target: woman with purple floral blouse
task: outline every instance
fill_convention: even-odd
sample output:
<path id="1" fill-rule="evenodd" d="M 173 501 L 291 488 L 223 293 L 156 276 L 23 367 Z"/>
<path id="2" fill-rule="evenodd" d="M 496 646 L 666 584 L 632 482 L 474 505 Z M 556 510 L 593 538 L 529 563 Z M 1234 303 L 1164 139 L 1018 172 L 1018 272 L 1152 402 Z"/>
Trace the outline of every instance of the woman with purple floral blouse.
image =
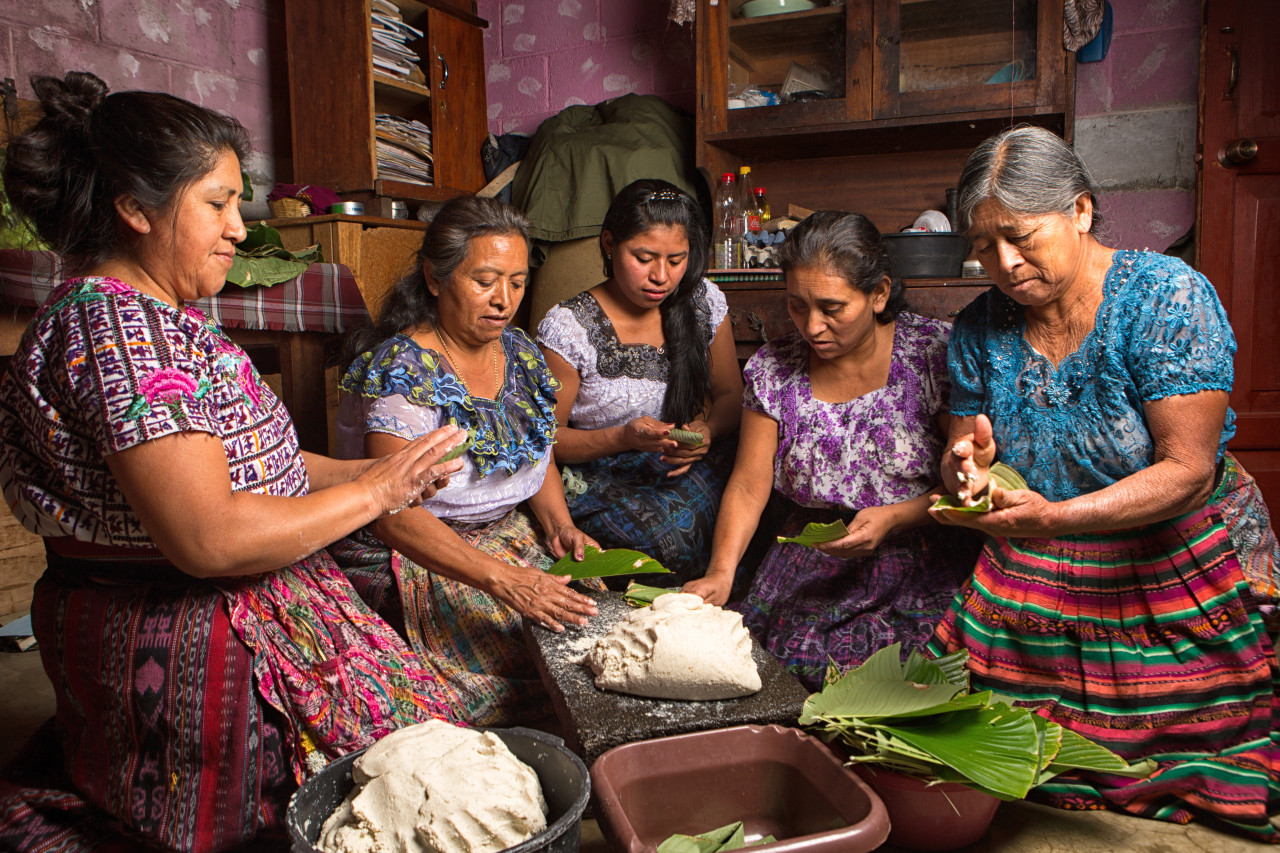
<path id="1" fill-rule="evenodd" d="M 849 535 L 814 548 L 788 543 L 773 544 L 760 565 L 745 600 L 734 605 L 758 640 L 809 688 L 820 689 L 830 661 L 844 671 L 890 643 L 902 642 L 904 652 L 923 647 L 976 559 L 977 541 L 931 522 L 928 495 L 941 483 L 937 463 L 948 428 L 947 324 L 906 312 L 906 299 L 874 224 L 859 214 L 818 211 L 790 231 L 779 261 L 786 275 L 788 310 L 798 330 L 763 346 L 746 365 L 743 421 L 735 468 L 724 494 L 707 575 L 683 587 L 716 605 L 727 602 L 736 570 L 763 515 L 766 529 L 792 537 L 809 522 L 846 521 Z"/>

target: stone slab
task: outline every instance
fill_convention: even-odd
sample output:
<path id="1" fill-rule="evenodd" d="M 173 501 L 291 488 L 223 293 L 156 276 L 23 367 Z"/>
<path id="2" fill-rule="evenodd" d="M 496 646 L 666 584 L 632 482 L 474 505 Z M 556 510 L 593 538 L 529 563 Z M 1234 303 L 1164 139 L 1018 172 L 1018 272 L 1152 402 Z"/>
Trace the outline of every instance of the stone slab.
<path id="1" fill-rule="evenodd" d="M 526 620 L 523 629 L 541 676 L 551 696 L 567 745 L 589 765 L 610 748 L 634 741 L 747 724 L 775 724 L 794 727 L 809 692 L 753 639 L 753 656 L 762 680 L 762 689 L 754 695 L 730 700 L 708 701 L 661 700 L 607 692 L 595 687 L 590 669 L 580 662 L 595 642 L 631 611 L 619 592 L 587 592 L 595 599 L 600 612 L 583 628 L 568 626 L 560 635 Z"/>

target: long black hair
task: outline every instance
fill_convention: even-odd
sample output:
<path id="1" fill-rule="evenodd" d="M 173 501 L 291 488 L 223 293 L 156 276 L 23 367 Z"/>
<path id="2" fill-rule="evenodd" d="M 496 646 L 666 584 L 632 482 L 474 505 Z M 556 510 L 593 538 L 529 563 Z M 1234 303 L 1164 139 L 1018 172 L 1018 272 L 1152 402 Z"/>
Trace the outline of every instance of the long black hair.
<path id="1" fill-rule="evenodd" d="M 10 141 L 4 169 L 4 190 L 16 211 L 29 219 L 42 239 L 62 255 L 72 270 L 79 270 L 128 250 L 136 236 L 120 226 L 114 200 L 130 195 L 146 210 L 165 211 L 192 183 L 210 172 L 224 153 L 233 153 L 242 161 L 249 151 L 247 132 L 236 120 L 163 92 L 126 91 L 109 94 L 107 84 L 91 73 L 71 70 L 64 77 L 32 76 L 31 81 L 44 115 L 31 129 Z"/>
<path id="2" fill-rule="evenodd" d="M 778 257 L 780 268 L 785 272 L 804 267 L 824 269 L 844 279 L 854 288 L 869 296 L 887 275 L 890 280 L 890 291 L 884 309 L 874 315 L 879 324 L 891 323 L 908 305 L 902 280 L 895 272 L 879 231 L 863 214 L 821 210 L 813 213 L 788 231 Z"/>
<path id="3" fill-rule="evenodd" d="M 656 179 L 640 179 L 626 186 L 616 195 L 607 212 L 602 227 L 618 245 L 641 233 L 663 226 L 683 229 L 688 241 L 688 255 L 684 275 L 675 289 L 660 305 L 665 352 L 669 363 L 667 384 L 662 412 L 663 420 L 679 424 L 689 423 L 701 414 L 710 391 L 709 348 L 714 330 L 709 333 L 699 322 L 694 298 L 702 291 L 700 285 L 707 268 L 709 240 L 702 211 L 694 199 L 667 181 Z M 600 248 L 606 276 L 613 277 L 613 263 L 601 240 Z"/>
<path id="4" fill-rule="evenodd" d="M 527 250 L 530 240 L 530 226 L 528 220 L 510 205 L 495 198 L 460 196 L 447 201 L 436 214 L 426 231 L 413 268 L 397 282 L 383 304 L 376 325 L 355 330 L 343 346 L 342 363 L 346 364 L 407 328 L 425 324 L 435 326 L 438 320 L 438 297 L 428 289 L 426 278 L 428 267 L 432 278 L 440 287 L 445 287 L 456 269 L 466 260 L 472 239 L 487 236 L 518 236 L 524 240 Z"/>

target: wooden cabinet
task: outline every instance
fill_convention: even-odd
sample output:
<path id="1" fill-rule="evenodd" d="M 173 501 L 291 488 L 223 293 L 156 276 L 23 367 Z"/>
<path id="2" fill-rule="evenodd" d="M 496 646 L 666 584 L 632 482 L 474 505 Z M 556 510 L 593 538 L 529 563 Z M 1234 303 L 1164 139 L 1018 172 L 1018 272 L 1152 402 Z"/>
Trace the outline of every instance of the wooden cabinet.
<path id="1" fill-rule="evenodd" d="M 794 327 L 787 310 L 784 281 L 764 279 L 769 273 L 752 271 L 743 273 L 712 273 L 711 277 L 725 294 L 729 307 L 729 315 L 739 360 L 744 361 L 752 355 L 761 344 L 792 331 Z M 952 323 L 960 310 L 994 284 L 989 279 L 913 279 L 905 281 L 909 311 Z M 734 280 L 756 276 L 756 280 Z"/>
<path id="2" fill-rule="evenodd" d="M 757 18 L 733 17 L 734 3 L 700 0 L 698 12 L 697 111 L 697 163 L 713 187 L 718 174 L 751 164 L 756 186 L 766 186 L 775 213 L 793 204 L 811 209 L 832 208 L 865 212 L 883 232 L 909 225 L 921 210 L 944 206 L 946 187 L 954 185 L 968 151 L 979 141 L 1012 124 L 1030 121 L 1071 138 L 1074 101 L 1074 57 L 1062 47 L 1062 5 L 1060 0 L 867 0 Z M 776 105 L 729 109 L 730 98 L 749 87 L 788 93 L 797 100 Z"/>
<path id="3" fill-rule="evenodd" d="M 426 33 L 423 38 L 409 44 L 421 57 L 422 84 L 398 78 L 375 69 L 373 62 L 370 0 L 285 0 L 295 182 L 325 186 L 350 199 L 393 198 L 413 200 L 440 200 L 479 189 L 485 184 L 480 152 L 487 134 L 482 30 L 488 23 L 466 10 L 474 7 L 470 0 L 392 0 L 406 23 Z M 430 126 L 434 184 L 429 186 L 378 177 L 375 116 L 384 112 Z"/>

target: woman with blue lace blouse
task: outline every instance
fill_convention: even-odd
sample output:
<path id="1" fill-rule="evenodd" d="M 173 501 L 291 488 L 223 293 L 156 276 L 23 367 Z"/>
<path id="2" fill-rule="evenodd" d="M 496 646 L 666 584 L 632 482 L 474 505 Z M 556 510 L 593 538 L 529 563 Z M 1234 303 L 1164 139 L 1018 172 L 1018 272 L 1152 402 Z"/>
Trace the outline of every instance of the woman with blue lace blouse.
<path id="1" fill-rule="evenodd" d="M 1229 402 L 1235 341 L 1225 313 L 1209 281 L 1176 259 L 1147 252 L 1110 250 L 1096 240 L 1095 186 L 1070 146 L 1044 129 L 1021 127 L 988 139 L 969 156 L 958 189 L 960 223 L 996 286 L 960 312 L 949 347 L 952 420 L 943 481 L 961 503 L 990 502 L 990 512 L 932 511 L 942 521 L 974 528 L 988 535 L 979 562 L 930 643 L 936 654 L 967 648 L 974 687 L 1003 693 L 1132 760 L 1152 759 L 1157 769 L 1144 780 L 1081 772 L 1059 776 L 1036 790 L 1047 801 L 1068 808 L 1108 808 L 1180 823 L 1207 816 L 1264 841 L 1280 841 L 1267 810 L 1278 801 L 1276 661 L 1262 618 L 1275 604 L 1277 543 L 1257 486 L 1225 449 L 1235 430 Z M 1003 490 L 987 476 L 996 458 L 1023 474 L 1029 488 Z"/>
<path id="2" fill-rule="evenodd" d="M 596 544 L 571 521 L 553 456 L 557 383 L 530 338 L 508 324 L 522 298 L 528 270 L 528 222 L 511 207 L 494 199 L 459 197 L 445 204 L 426 231 L 416 267 L 389 295 L 376 327 L 353 339 L 348 350 L 357 354 L 342 381 L 338 420 L 340 456 L 379 458 L 442 425 L 453 423 L 474 433 L 474 442 L 463 456 L 463 467 L 434 496 L 330 548 L 364 599 L 399 628 L 438 678 L 459 718 L 474 724 L 505 725 L 550 714 L 542 684 L 526 652 L 519 625 L 522 616 L 559 631 L 564 623 L 581 625 L 597 611 L 591 599 L 565 587 L 566 578 L 545 574 L 553 559 L 571 552 L 581 559 L 586 544 Z"/>

